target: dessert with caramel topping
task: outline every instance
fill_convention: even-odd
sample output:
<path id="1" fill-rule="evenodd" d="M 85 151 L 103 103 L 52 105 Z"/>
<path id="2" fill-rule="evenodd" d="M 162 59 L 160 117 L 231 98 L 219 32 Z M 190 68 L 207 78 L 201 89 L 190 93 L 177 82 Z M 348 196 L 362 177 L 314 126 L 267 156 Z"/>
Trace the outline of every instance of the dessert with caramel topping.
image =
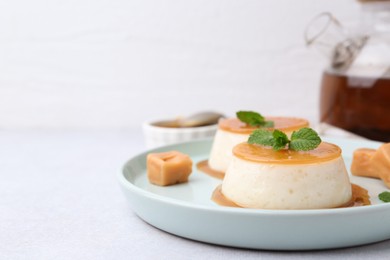
<path id="1" fill-rule="evenodd" d="M 341 154 L 341 149 L 333 144 L 323 142 L 316 148 L 309 151 L 299 151 L 284 149 L 277 151 L 272 148 L 255 144 L 241 143 L 234 147 L 232 160 L 225 175 L 222 185 L 222 195 L 239 206 L 247 208 L 272 209 L 310 209 L 331 208 L 343 206 L 351 202 L 352 197 L 351 184 Z"/>
<path id="2" fill-rule="evenodd" d="M 214 139 L 208 163 L 209 167 L 213 170 L 221 172 L 222 176 L 227 169 L 232 156 L 232 150 L 234 146 L 242 142 L 245 142 L 253 131 L 260 128 L 257 126 L 252 126 L 239 120 L 238 118 L 221 119 Z M 273 127 L 264 128 L 267 129 L 278 129 L 290 136 L 292 132 L 308 126 L 309 122 L 305 119 L 289 117 L 266 117 L 266 120 L 273 121 Z"/>

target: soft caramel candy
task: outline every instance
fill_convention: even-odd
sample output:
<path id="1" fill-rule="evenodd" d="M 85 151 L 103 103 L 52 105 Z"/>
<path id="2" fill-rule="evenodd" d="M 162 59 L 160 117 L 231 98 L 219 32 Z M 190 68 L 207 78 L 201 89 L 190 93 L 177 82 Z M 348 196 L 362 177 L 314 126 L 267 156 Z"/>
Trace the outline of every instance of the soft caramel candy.
<path id="1" fill-rule="evenodd" d="M 152 153 L 148 154 L 147 159 L 147 175 L 150 182 L 154 184 L 162 186 L 166 186 L 175 184 L 180 183 L 187 182 L 188 178 L 192 171 L 192 162 L 191 158 L 187 155 L 176 151 L 170 151 L 168 152 L 156 153 Z"/>
<path id="2" fill-rule="evenodd" d="M 351 173 L 356 176 L 370 177 L 382 179 L 386 186 L 390 188 L 390 142 L 379 147 L 378 150 L 366 148 L 363 148 L 355 150 L 351 167 Z"/>

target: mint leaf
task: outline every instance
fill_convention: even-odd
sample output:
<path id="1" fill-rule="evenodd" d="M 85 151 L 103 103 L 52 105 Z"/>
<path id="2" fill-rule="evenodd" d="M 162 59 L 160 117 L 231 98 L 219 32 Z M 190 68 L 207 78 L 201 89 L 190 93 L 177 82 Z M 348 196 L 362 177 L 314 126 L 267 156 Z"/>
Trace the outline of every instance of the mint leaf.
<path id="1" fill-rule="evenodd" d="M 271 121 L 266 121 L 264 117 L 260 114 L 256 112 L 250 111 L 238 111 L 236 114 L 237 118 L 241 121 L 252 126 L 258 126 L 269 127 L 273 127 L 274 123 Z"/>
<path id="2" fill-rule="evenodd" d="M 317 133 L 313 129 L 309 128 L 303 128 L 298 131 L 294 131 L 291 137 L 290 141 L 287 136 L 284 132 L 276 129 L 272 131 L 264 129 L 258 129 L 252 132 L 248 139 L 248 144 L 257 144 L 267 146 L 272 146 L 274 150 L 280 150 L 284 148 L 288 145 L 288 149 L 292 150 L 301 151 L 306 151 L 314 149 L 321 143 L 321 140 Z"/>
<path id="3" fill-rule="evenodd" d="M 292 133 L 291 137 L 291 141 L 289 145 L 289 149 L 293 150 L 302 151 L 306 151 L 314 149 L 321 143 L 321 139 L 318 135 L 313 129 L 309 128 L 303 128 L 301 129 Z"/>
<path id="4" fill-rule="evenodd" d="M 236 113 L 237 118 L 241 121 L 250 125 L 254 126 L 263 124 L 265 120 L 263 116 L 260 114 L 256 112 L 250 111 L 240 111 Z"/>
<path id="5" fill-rule="evenodd" d="M 381 193 L 378 195 L 378 197 L 379 199 L 384 202 L 390 202 L 390 192 L 386 191 Z"/>
<path id="6" fill-rule="evenodd" d="M 266 146 L 272 146 L 274 150 L 279 150 L 286 147 L 286 146 L 289 142 L 288 138 L 282 131 L 278 130 L 271 131 L 263 129 L 258 129 L 254 131 L 253 131 L 251 135 L 249 136 L 248 141 L 249 144 L 258 144 Z"/>
<path id="7" fill-rule="evenodd" d="M 254 131 L 253 131 L 251 135 L 249 136 L 248 141 L 249 144 L 258 144 L 266 146 L 273 146 L 275 142 L 274 139 L 272 132 L 262 129 L 258 129 Z"/>
<path id="8" fill-rule="evenodd" d="M 274 140 L 273 149 L 275 150 L 279 150 L 286 147 L 286 145 L 290 142 L 286 134 L 283 132 L 279 130 L 275 129 L 272 133 L 272 135 Z"/>

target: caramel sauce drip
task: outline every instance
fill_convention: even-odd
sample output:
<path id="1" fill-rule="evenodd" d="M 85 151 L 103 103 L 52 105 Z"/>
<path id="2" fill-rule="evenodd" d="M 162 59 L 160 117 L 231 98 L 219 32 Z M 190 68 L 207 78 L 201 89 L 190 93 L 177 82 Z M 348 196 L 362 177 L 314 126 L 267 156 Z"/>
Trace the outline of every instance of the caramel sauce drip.
<path id="1" fill-rule="evenodd" d="M 220 171 L 215 170 L 210 167 L 208 163 L 208 160 L 204 160 L 197 163 L 197 165 L 196 165 L 198 170 L 203 172 L 215 178 L 223 180 L 225 173 Z"/>
<path id="2" fill-rule="evenodd" d="M 371 205 L 370 198 L 367 190 L 355 184 L 351 184 L 352 190 L 352 197 L 350 201 L 344 205 L 339 207 L 351 207 Z M 220 184 L 214 191 L 212 195 L 212 200 L 218 204 L 222 206 L 235 207 L 241 207 L 236 204 L 230 200 L 225 197 L 222 193 Z M 225 174 L 222 172 L 211 169 L 208 164 L 208 160 L 204 160 L 197 163 L 197 169 L 215 178 L 223 180 Z"/>
<path id="3" fill-rule="evenodd" d="M 284 164 L 304 164 L 317 163 L 331 160 L 337 158 L 341 156 L 341 149 L 336 145 L 324 142 L 322 142 L 318 147 L 313 150 L 307 151 L 296 151 L 292 150 L 284 149 L 277 151 L 273 150 L 272 148 L 254 144 L 243 143 L 239 144 L 233 148 L 233 152 L 234 156 L 244 160 L 261 163 Z"/>
<path id="4" fill-rule="evenodd" d="M 295 130 L 299 130 L 301 128 L 310 126 L 307 120 L 301 118 L 287 117 L 266 117 L 266 121 L 274 121 L 274 127 L 265 129 L 278 129 L 284 132 L 291 132 Z M 259 127 L 250 126 L 243 122 L 242 122 L 237 118 L 231 118 L 227 119 L 223 119 L 219 121 L 219 128 L 226 131 L 241 134 L 251 134 L 255 130 L 259 128 Z"/>
<path id="5" fill-rule="evenodd" d="M 243 208 L 232 201 L 228 199 L 223 195 L 222 190 L 222 184 L 220 185 L 218 185 L 217 188 L 213 191 L 211 199 L 216 203 L 219 205 L 229 207 L 236 207 Z"/>
<path id="6" fill-rule="evenodd" d="M 370 197 L 367 190 L 355 184 L 352 184 L 352 197 L 353 205 L 351 206 L 364 206 L 371 205 Z"/>
<path id="7" fill-rule="evenodd" d="M 354 207 L 371 205 L 371 203 L 369 199 L 368 191 L 365 189 L 355 184 L 351 184 L 352 190 L 352 195 L 351 200 L 347 203 L 336 208 Z M 236 207 L 243 208 L 224 196 L 222 192 L 222 185 L 218 185 L 216 189 L 213 191 L 211 199 L 216 203 L 219 205 L 223 206 L 232 207 Z"/>

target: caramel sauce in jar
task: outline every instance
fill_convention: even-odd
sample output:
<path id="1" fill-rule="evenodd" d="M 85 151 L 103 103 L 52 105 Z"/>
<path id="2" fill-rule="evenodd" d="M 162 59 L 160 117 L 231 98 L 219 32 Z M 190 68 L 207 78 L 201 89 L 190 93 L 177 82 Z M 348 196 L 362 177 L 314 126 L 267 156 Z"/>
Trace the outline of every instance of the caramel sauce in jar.
<path id="1" fill-rule="evenodd" d="M 323 75 L 320 96 L 320 121 L 327 123 L 365 137 L 376 140 L 390 143 L 390 78 L 376 78 L 356 77 L 334 74 L 326 71 Z"/>

